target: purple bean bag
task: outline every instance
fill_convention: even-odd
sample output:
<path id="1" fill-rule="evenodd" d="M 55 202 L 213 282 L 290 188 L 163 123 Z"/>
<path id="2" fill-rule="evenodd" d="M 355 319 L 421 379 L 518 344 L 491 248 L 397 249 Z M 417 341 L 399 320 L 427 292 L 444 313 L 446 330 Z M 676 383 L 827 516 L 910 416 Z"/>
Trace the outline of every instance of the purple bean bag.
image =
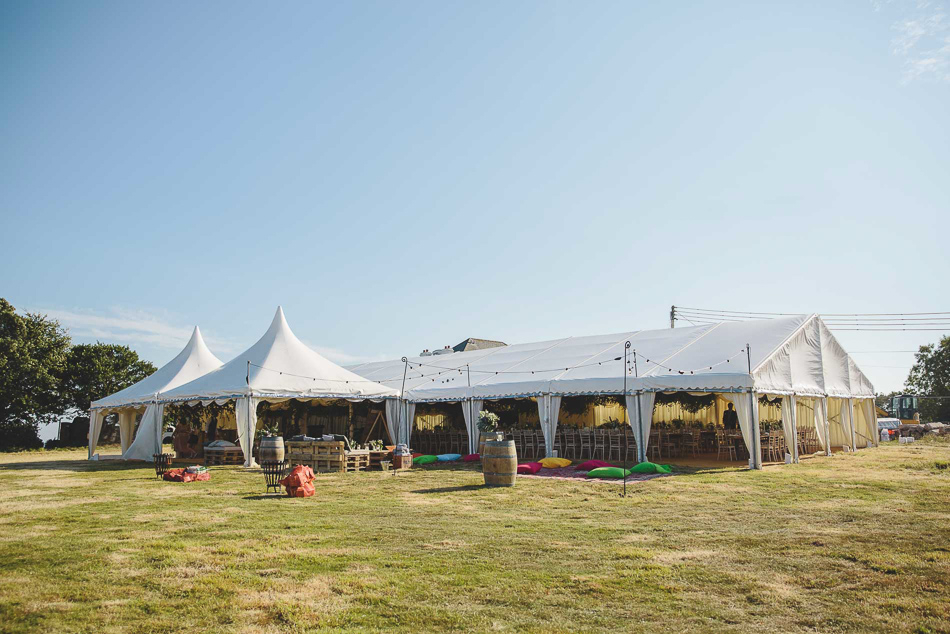
<path id="1" fill-rule="evenodd" d="M 615 466 L 610 463 L 600 460 L 593 459 L 595 460 L 589 460 L 581 464 L 576 466 L 575 469 L 581 471 L 590 471 L 597 468 L 607 467 L 611 467 Z"/>

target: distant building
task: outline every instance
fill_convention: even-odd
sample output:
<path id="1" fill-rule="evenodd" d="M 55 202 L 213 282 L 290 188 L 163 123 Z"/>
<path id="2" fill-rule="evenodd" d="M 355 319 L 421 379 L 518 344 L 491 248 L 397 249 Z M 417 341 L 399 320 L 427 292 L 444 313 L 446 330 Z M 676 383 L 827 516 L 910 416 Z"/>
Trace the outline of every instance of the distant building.
<path id="1" fill-rule="evenodd" d="M 426 349 L 421 352 L 419 356 L 428 356 L 450 354 L 457 352 L 461 352 L 507 346 L 505 342 L 483 339 L 473 338 L 469 338 L 452 347 L 446 345 L 443 349 L 430 350 Z"/>

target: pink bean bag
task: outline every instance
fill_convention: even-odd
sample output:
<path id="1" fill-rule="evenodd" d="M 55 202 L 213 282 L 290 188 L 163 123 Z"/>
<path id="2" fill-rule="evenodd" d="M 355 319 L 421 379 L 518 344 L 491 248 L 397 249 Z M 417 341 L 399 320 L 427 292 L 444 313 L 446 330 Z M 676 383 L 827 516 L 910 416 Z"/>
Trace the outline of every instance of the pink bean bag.
<path id="1" fill-rule="evenodd" d="M 462 459 L 463 461 L 468 462 L 479 461 L 480 459 L 480 454 L 476 453 L 475 453 L 464 456 Z"/>
<path id="2" fill-rule="evenodd" d="M 589 460 L 580 464 L 575 467 L 576 470 L 583 471 L 590 471 L 597 468 L 607 467 L 611 467 L 615 466 L 605 461 L 593 459 L 595 460 Z"/>
<path id="3" fill-rule="evenodd" d="M 537 462 L 533 462 L 529 463 L 525 463 L 517 465 L 517 474 L 523 474 L 530 475 L 537 474 L 542 468 L 541 463 Z"/>

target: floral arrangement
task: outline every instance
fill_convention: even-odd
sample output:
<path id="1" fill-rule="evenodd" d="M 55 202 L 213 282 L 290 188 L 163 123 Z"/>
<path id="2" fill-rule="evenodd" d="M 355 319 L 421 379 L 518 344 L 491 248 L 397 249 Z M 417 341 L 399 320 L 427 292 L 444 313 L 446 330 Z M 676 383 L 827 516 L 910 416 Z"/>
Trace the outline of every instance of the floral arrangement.
<path id="1" fill-rule="evenodd" d="M 480 432 L 490 432 L 497 431 L 500 422 L 500 418 L 498 415 L 488 411 L 479 411 L 477 425 Z"/>
<path id="2" fill-rule="evenodd" d="M 382 451 L 384 447 L 383 440 L 378 439 L 368 441 L 368 449 L 375 451 Z"/>
<path id="3" fill-rule="evenodd" d="M 271 422 L 260 425 L 256 431 L 256 437 L 259 438 L 266 436 L 274 436 L 278 434 L 279 430 L 278 426 L 276 422 Z"/>

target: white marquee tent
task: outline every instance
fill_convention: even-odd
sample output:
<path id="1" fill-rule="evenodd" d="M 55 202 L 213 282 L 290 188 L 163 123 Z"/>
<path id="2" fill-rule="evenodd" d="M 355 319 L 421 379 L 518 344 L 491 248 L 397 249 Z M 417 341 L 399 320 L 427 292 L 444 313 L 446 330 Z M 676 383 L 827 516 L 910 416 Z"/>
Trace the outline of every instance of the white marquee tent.
<path id="1" fill-rule="evenodd" d="M 397 390 L 367 379 L 341 367 L 325 358 L 302 343 L 289 328 L 282 309 L 278 307 L 270 327 L 256 343 L 227 363 L 188 383 L 163 392 L 159 397 L 159 408 L 169 403 L 196 405 L 214 402 L 221 404 L 234 400 L 239 441 L 245 456 L 245 466 L 254 465 L 251 449 L 257 422 L 257 406 L 261 400 L 275 402 L 291 399 L 320 399 L 377 400 L 398 395 Z"/>
<path id="2" fill-rule="evenodd" d="M 187 344 L 176 357 L 148 377 L 112 395 L 91 403 L 90 412 L 89 457 L 94 456 L 104 417 L 111 413 L 118 413 L 121 446 L 124 459 L 151 459 L 161 441 L 161 420 L 156 419 L 158 394 L 191 381 L 221 366 L 222 362 L 209 350 L 196 326 Z M 134 443 L 132 439 L 136 415 L 143 407 L 145 411 Z"/>
<path id="3" fill-rule="evenodd" d="M 806 401 L 821 443 L 828 454 L 834 441 L 848 448 L 877 443 L 873 387 L 816 314 L 788 318 L 724 323 L 686 328 L 625 332 L 612 335 L 576 337 L 442 355 L 360 364 L 348 368 L 364 377 L 404 391 L 401 405 L 387 403 L 387 415 L 400 431 L 400 440 L 407 441 L 416 402 L 461 401 L 472 450 L 477 439 L 474 418 L 486 399 L 535 397 L 549 454 L 552 448 L 562 396 L 624 393 L 641 460 L 645 459 L 656 392 L 679 391 L 717 393 L 736 406 L 744 439 L 752 456 L 760 456 L 757 394 L 783 396 L 783 421 L 786 437 L 795 437 L 801 401 Z M 831 430 L 828 407 L 837 426 Z M 760 457 L 751 466 L 760 467 Z"/>

